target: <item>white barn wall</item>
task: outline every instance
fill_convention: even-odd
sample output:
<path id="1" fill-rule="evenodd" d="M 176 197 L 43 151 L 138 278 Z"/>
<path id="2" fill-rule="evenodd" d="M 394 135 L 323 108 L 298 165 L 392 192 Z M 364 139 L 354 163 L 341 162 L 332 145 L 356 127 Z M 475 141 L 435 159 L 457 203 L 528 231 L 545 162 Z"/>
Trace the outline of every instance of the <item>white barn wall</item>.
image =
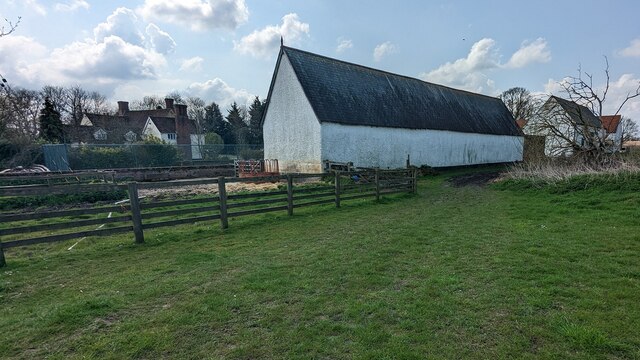
<path id="1" fill-rule="evenodd" d="M 333 123 L 322 123 L 322 159 L 339 162 L 353 162 L 355 166 L 366 167 L 395 168 L 405 167 L 408 153 L 412 165 L 427 165 L 435 167 L 454 166 L 489 163 L 522 161 L 524 137 L 468 133 L 434 130 L 419 130 L 345 125 Z"/>
<path id="2" fill-rule="evenodd" d="M 263 125 L 264 149 L 264 155 L 266 159 L 277 159 L 282 172 L 322 172 L 320 144 L 321 127 L 298 79 L 286 55 L 283 55 L 272 91 Z"/>

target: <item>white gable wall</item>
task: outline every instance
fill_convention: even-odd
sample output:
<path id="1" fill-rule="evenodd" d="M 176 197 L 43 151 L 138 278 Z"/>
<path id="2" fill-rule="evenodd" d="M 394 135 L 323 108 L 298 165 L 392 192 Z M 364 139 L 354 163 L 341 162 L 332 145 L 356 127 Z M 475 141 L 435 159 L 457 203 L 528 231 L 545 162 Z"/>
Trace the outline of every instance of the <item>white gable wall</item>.
<path id="1" fill-rule="evenodd" d="M 152 118 L 148 118 L 143 128 L 142 135 L 144 137 L 153 136 L 159 139 L 162 139 L 162 135 L 161 133 L 155 124 L 151 119 Z"/>
<path id="2" fill-rule="evenodd" d="M 282 172 L 322 172 L 320 144 L 321 127 L 286 55 L 284 53 L 276 76 L 263 126 L 264 148 L 265 159 L 277 159 Z"/>
<path id="3" fill-rule="evenodd" d="M 425 165 L 434 167 L 455 166 L 490 163 L 521 161 L 524 137 L 468 133 L 434 130 L 419 130 L 345 125 L 333 123 L 322 123 L 322 159 L 337 162 L 353 162 L 356 167 L 402 168 L 406 166 L 407 155 L 409 155 L 411 164 L 416 166 Z"/>

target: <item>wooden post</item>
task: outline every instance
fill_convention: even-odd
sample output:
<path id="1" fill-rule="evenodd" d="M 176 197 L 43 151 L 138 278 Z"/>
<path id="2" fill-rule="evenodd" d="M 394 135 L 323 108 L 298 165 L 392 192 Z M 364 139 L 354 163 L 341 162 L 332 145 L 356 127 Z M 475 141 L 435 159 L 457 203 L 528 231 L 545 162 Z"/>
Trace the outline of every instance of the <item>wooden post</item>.
<path id="1" fill-rule="evenodd" d="M 380 199 L 380 183 L 379 170 L 377 167 L 375 170 L 375 187 L 376 197 L 376 201 L 379 201 Z"/>
<path id="2" fill-rule="evenodd" d="M 340 181 L 341 176 L 339 171 L 335 171 L 335 182 L 334 180 L 335 186 L 335 205 L 338 209 L 340 206 L 340 194 L 341 190 Z"/>
<path id="3" fill-rule="evenodd" d="M 291 216 L 293 215 L 293 177 L 291 174 L 287 174 L 287 207 L 288 215 Z"/>
<path id="4" fill-rule="evenodd" d="M 227 205 L 227 198 L 225 182 L 225 177 L 218 177 L 218 189 L 220 208 L 220 216 L 222 230 L 228 228 Z"/>
<path id="5" fill-rule="evenodd" d="M 417 192 L 417 169 L 413 169 L 412 174 L 412 182 L 413 188 L 412 186 L 412 191 L 415 195 Z"/>
<path id="6" fill-rule="evenodd" d="M 0 241 L 0 267 L 4 267 L 6 264 L 4 253 L 3 246 L 2 248 L 2 244 Z"/>
<path id="7" fill-rule="evenodd" d="M 144 236 L 142 226 L 142 220 L 140 207 L 138 193 L 138 184 L 135 182 L 128 184 L 128 188 L 131 211 L 133 225 L 133 229 L 135 237 L 135 243 L 144 243 Z"/>

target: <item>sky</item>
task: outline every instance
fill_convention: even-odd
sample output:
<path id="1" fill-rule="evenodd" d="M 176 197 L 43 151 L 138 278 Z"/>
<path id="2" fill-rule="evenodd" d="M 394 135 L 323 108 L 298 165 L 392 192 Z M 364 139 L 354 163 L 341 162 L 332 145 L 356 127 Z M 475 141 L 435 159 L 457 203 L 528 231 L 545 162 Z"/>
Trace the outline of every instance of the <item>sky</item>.
<path id="1" fill-rule="evenodd" d="M 103 93 L 113 103 L 118 100 L 133 101 L 148 95 L 164 96 L 174 91 L 216 102 L 226 108 L 234 100 L 244 105 L 255 96 L 266 98 L 282 35 L 285 45 L 331 57 L 440 84 L 494 96 L 512 87 L 521 86 L 535 93 L 562 94 L 559 82 L 568 76 L 577 76 L 579 68 L 592 75 L 594 87 L 601 90 L 605 83 L 605 56 L 610 66 L 610 88 L 605 111 L 614 112 L 627 93 L 635 91 L 640 83 L 640 0 L 595 1 L 588 0 L 478 1 L 270 0 L 142 0 L 138 1 L 56 0 L 0 0 L 0 17 L 14 22 L 22 17 L 15 32 L 0 39 L 0 73 L 13 86 L 38 89 L 44 85 L 77 85 Z M 640 97 L 628 103 L 621 113 L 640 122 Z"/>

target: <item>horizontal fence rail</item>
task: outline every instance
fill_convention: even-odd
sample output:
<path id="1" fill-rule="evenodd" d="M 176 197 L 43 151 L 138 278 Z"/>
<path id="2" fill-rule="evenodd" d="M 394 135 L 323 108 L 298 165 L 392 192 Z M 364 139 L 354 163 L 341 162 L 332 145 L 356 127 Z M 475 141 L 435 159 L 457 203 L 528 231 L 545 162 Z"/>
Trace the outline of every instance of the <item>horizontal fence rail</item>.
<path id="1" fill-rule="evenodd" d="M 126 190 L 129 198 L 111 206 L 97 206 L 81 209 L 0 214 L 0 266 L 5 266 L 4 249 L 8 248 L 96 236 L 105 236 L 132 231 L 136 243 L 144 243 L 144 231 L 150 229 L 218 220 L 223 229 L 227 228 L 229 218 L 273 212 L 285 211 L 291 216 L 296 208 L 334 203 L 339 208 L 342 202 L 357 199 L 373 198 L 379 200 L 382 195 L 401 193 L 416 193 L 416 170 L 396 170 L 335 171 L 331 173 L 274 175 L 246 178 L 220 178 L 166 181 L 154 183 L 136 183 L 120 184 L 108 183 L 40 186 L 0 187 L 0 196 L 41 196 L 53 194 L 76 194 L 86 192 Z M 211 185 L 215 190 L 210 195 L 189 199 L 175 199 L 159 200 L 141 197 L 139 190 L 178 188 L 195 185 Z M 267 191 L 243 192 L 228 194 L 227 183 L 278 183 L 278 189 Z"/>

